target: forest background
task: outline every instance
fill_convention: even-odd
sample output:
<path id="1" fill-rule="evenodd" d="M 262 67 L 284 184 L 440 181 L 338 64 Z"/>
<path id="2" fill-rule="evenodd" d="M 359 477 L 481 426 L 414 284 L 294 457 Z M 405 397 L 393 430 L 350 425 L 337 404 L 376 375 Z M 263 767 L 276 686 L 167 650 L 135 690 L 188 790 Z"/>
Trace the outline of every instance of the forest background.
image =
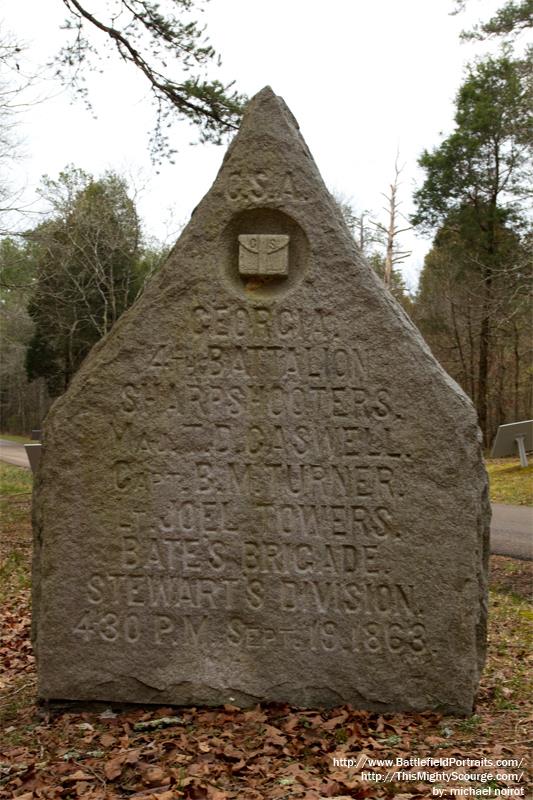
<path id="1" fill-rule="evenodd" d="M 169 0 L 159 4 L 146 0 L 46 0 L 62 10 L 61 46 L 37 67 L 21 30 L 4 20 L 0 37 L 0 420 L 2 432 L 26 434 L 40 424 L 52 400 L 64 391 L 89 351 L 142 292 L 145 282 L 162 264 L 180 226 L 171 210 L 167 233 L 149 231 L 153 215 L 142 216 L 143 201 L 139 178 L 112 164 L 95 176 L 84 165 L 66 165 L 55 177 L 44 176 L 37 187 L 23 185 L 21 166 L 25 162 L 24 119 L 36 109 L 55 109 L 59 87 L 82 102 L 88 120 L 95 104 L 90 77 L 96 70 L 113 77 L 112 59 L 118 59 L 121 80 L 143 83 L 142 110 L 151 109 L 148 148 L 155 173 L 176 170 L 189 158 L 197 165 L 202 154 L 212 181 L 223 151 L 215 145 L 227 142 L 238 126 L 250 81 L 245 73 L 227 81 L 203 25 L 210 15 L 195 0 Z M 372 155 L 387 164 L 388 179 L 364 196 L 365 182 L 358 184 L 358 195 L 331 187 L 354 238 L 384 283 L 384 291 L 391 291 L 419 327 L 439 361 L 474 400 L 487 447 L 500 424 L 530 418 L 533 393 L 531 358 L 531 173 L 533 134 L 532 52 L 526 41 L 533 19 L 533 0 L 510 0 L 478 23 L 472 23 L 460 34 L 471 57 L 456 90 L 446 131 L 411 158 L 412 142 L 402 121 L 393 79 L 394 53 L 380 53 L 384 77 L 390 76 L 390 96 L 372 95 L 372 74 L 365 75 L 365 129 L 386 130 L 395 150 Z M 312 109 L 329 133 L 330 149 L 334 149 L 336 132 L 350 127 L 347 106 L 331 103 L 322 86 L 302 86 L 302 92 L 311 92 Z M 325 25 L 321 66 L 333 98 L 342 78 L 331 59 L 330 27 Z M 471 21 L 473 0 L 449 2 L 448 14 Z M 365 142 L 359 147 L 357 130 L 352 130 L 353 146 L 364 160 Z M 202 145 L 194 149 L 184 143 L 183 130 Z M 355 103 L 359 75 L 354 74 L 351 109 Z M 115 83 L 110 90 L 118 101 L 123 87 Z M 211 7 L 229 6 L 227 0 L 212 0 Z M 305 38 L 305 20 L 299 19 L 299 34 Z M 378 42 L 380 31 L 371 30 L 369 40 Z M 298 43 L 293 39 L 293 60 L 298 61 Z M 423 259 L 418 282 L 414 262 Z M 439 1 L 433 8 L 434 16 L 445 9 Z M 417 32 L 423 52 L 424 25 Z M 61 141 L 62 125 L 57 119 L 57 138 Z M 344 5 L 335 0 L 331 13 Z M 245 42 L 255 37 L 243 30 Z M 404 140 L 398 149 L 400 129 Z"/>

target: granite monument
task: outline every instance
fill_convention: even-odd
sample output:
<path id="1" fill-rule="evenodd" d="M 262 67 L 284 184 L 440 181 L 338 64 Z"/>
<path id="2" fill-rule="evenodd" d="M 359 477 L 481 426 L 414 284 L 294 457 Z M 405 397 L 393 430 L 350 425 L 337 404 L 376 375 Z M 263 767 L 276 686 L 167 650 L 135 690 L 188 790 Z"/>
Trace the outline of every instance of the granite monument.
<path id="1" fill-rule="evenodd" d="M 168 259 L 137 302 L 94 349 L 45 421 L 42 454 L 34 495 L 34 636 L 40 698 L 183 704 L 252 704 L 265 699 L 305 706 L 345 704 L 382 711 L 438 709 L 453 713 L 470 713 L 484 660 L 489 508 L 479 432 L 472 403 L 435 360 L 415 327 L 360 255 L 285 103 L 267 87 L 252 99 L 213 186 L 196 210 Z"/>

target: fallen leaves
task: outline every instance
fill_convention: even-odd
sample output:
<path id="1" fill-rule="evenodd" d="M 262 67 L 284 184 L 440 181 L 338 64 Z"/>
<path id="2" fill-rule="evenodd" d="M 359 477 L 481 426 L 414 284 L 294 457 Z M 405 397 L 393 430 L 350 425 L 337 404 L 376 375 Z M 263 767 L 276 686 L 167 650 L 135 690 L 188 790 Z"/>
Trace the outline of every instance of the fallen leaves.
<path id="1" fill-rule="evenodd" d="M 114 745 L 117 741 L 116 737 L 108 733 L 105 733 L 101 735 L 99 740 L 102 747 L 104 748 L 108 748 Z"/>
<path id="2" fill-rule="evenodd" d="M 116 800 L 267 800 L 346 800 L 394 797 L 403 800 L 424 800 L 431 796 L 428 784 L 413 782 L 382 785 L 362 780 L 361 768 L 338 765 L 342 759 L 374 758 L 379 759 L 419 756 L 524 758 L 524 779 L 531 718 L 530 699 L 525 690 L 530 649 L 525 645 L 526 605 L 507 592 L 493 595 L 493 620 L 490 635 L 490 657 L 482 683 L 476 714 L 469 719 L 443 718 L 437 714 L 382 714 L 348 708 L 299 710 L 285 705 L 270 704 L 242 710 L 230 705 L 215 709 L 130 707 L 76 710 L 71 706 L 39 708 L 34 705 L 34 665 L 29 638 L 29 591 L 13 593 L 0 609 L 2 674 L 0 705 L 0 800 Z M 516 569 L 516 563 L 501 558 L 496 564 L 505 586 L 524 585 L 524 568 Z"/>
<path id="3" fill-rule="evenodd" d="M 106 778 L 111 781 L 118 777 L 122 774 L 122 768 L 124 760 L 124 756 L 118 756 L 107 761 L 104 765 L 104 773 Z"/>
<path id="4" fill-rule="evenodd" d="M 151 785 L 156 785 L 158 786 L 164 783 L 169 784 L 171 780 L 167 772 L 164 771 L 161 767 L 155 766 L 150 766 L 146 771 L 145 776 L 144 774 L 145 781 Z"/>
<path id="5" fill-rule="evenodd" d="M 94 775 L 84 772 L 81 770 L 77 770 L 77 771 L 67 776 L 63 777 L 62 782 L 64 783 L 68 783 L 82 781 L 91 781 L 94 779 Z"/>

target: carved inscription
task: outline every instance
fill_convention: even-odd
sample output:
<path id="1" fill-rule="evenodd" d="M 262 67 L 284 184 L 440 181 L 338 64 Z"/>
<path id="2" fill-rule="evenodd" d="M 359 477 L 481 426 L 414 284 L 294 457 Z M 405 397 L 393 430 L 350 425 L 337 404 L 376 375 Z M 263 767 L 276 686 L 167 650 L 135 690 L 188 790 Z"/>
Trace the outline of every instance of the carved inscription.
<path id="1" fill-rule="evenodd" d="M 253 650 L 285 648 L 418 657 L 426 651 L 426 632 L 416 586 L 405 580 L 389 580 L 390 562 L 406 533 L 394 525 L 396 511 L 403 502 L 411 460 L 402 437 L 402 414 L 394 407 L 389 386 L 375 382 L 367 369 L 364 349 L 345 343 L 333 319 L 319 310 L 193 305 L 189 314 L 189 339 L 155 344 L 147 368 L 122 388 L 119 406 L 111 422 L 115 486 L 131 508 L 117 529 L 120 554 L 111 565 L 95 570 L 85 586 L 85 608 L 73 631 L 87 641 L 136 643 L 140 639 L 157 646 L 211 647 L 224 627 L 223 641 L 230 647 Z M 161 429 L 147 435 L 138 425 L 140 410 L 152 407 Z M 138 499 L 162 493 L 157 513 Z M 263 622 L 271 611 L 281 624 L 274 627 Z"/>
<path id="2" fill-rule="evenodd" d="M 298 186 L 298 181 L 290 171 L 280 171 L 268 169 L 254 171 L 242 170 L 235 171 L 230 174 L 227 188 L 225 193 L 226 199 L 232 203 L 247 203 L 251 204 L 262 203 L 304 202 L 309 199 Z"/>
<path id="3" fill-rule="evenodd" d="M 161 705 L 254 707 L 262 701 L 302 708 L 335 708 L 347 704 L 371 714 L 438 711 L 454 716 L 470 714 L 485 654 L 487 559 L 490 510 L 475 410 L 461 390 L 449 379 L 400 307 L 378 285 L 371 267 L 358 253 L 289 110 L 268 87 L 252 101 L 208 195 L 199 203 L 176 245 L 146 290 L 84 363 L 68 391 L 46 416 L 42 465 L 34 494 L 35 597 L 32 631 L 38 669 L 36 692 L 42 700 L 154 703 Z"/>

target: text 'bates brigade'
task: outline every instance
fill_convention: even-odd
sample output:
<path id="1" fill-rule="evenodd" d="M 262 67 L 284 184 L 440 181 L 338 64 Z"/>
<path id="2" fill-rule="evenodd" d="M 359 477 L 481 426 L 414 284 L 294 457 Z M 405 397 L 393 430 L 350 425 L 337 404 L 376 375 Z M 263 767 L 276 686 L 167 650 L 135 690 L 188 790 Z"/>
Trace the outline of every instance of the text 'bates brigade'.
<path id="1" fill-rule="evenodd" d="M 265 699 L 304 706 L 345 704 L 385 711 L 438 708 L 451 713 L 470 713 L 484 658 L 488 501 L 475 415 L 469 400 L 440 368 L 417 331 L 358 252 L 285 104 L 267 88 L 252 100 L 211 190 L 199 205 L 164 266 L 104 341 L 97 345 L 45 420 L 43 452 L 35 490 L 34 630 L 41 698 L 190 704 L 251 704 Z"/>

